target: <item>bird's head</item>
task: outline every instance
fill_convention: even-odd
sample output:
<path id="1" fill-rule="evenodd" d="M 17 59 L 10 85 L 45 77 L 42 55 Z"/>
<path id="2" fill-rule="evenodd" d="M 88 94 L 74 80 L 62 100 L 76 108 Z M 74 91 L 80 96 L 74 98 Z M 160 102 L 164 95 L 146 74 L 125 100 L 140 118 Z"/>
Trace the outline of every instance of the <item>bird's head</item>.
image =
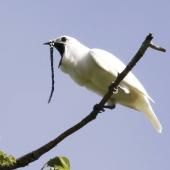
<path id="1" fill-rule="evenodd" d="M 52 97 L 52 96 L 54 89 L 54 76 L 53 59 L 53 47 L 55 47 L 57 49 L 61 56 L 61 59 L 60 59 L 58 67 L 60 67 L 62 63 L 63 58 L 68 51 L 72 51 L 73 52 L 77 51 L 77 49 L 77 48 L 82 45 L 81 44 L 79 41 L 72 37 L 68 36 L 61 36 L 53 40 L 47 41 L 49 42 L 44 43 L 44 45 L 48 45 L 50 46 L 50 50 L 51 64 L 52 80 L 52 87 L 51 92 L 48 103 L 49 103 Z M 74 50 L 75 48 L 76 50 Z"/>
<path id="2" fill-rule="evenodd" d="M 55 47 L 57 49 L 61 56 L 61 58 L 58 66 L 60 67 L 62 62 L 62 59 L 66 50 L 67 49 L 72 48 L 70 47 L 74 46 L 76 47 L 79 43 L 80 45 L 80 42 L 74 38 L 69 36 L 64 36 L 66 35 L 62 36 L 61 36 L 53 40 L 51 40 L 48 42 L 44 43 L 44 45 L 49 45 Z"/>

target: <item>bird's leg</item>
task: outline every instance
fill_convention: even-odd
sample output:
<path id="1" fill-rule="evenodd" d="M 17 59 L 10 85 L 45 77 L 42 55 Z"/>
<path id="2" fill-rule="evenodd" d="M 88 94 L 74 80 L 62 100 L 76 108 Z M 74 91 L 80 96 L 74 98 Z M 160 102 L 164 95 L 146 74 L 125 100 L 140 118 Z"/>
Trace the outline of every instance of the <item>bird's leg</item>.
<path id="1" fill-rule="evenodd" d="M 115 109 L 116 105 L 117 104 L 109 105 L 102 106 L 104 107 L 102 109 L 99 104 L 96 104 L 93 108 L 93 110 L 97 110 L 100 114 L 101 113 L 105 111 L 105 109 L 110 109 L 111 110 Z"/>
<path id="2" fill-rule="evenodd" d="M 95 110 L 99 112 L 100 113 L 104 112 L 106 110 L 104 108 L 100 108 L 102 107 L 98 104 L 95 104 L 93 108 L 93 110 Z"/>
<path id="3" fill-rule="evenodd" d="M 105 105 L 104 108 L 106 109 L 110 109 L 111 110 L 115 109 L 116 105 L 114 104 L 112 105 Z"/>

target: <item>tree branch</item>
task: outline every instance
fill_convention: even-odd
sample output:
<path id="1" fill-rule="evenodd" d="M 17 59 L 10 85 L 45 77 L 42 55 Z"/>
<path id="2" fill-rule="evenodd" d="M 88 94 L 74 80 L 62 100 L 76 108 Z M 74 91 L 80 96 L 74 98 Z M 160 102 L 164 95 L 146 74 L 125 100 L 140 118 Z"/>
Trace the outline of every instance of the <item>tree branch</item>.
<path id="1" fill-rule="evenodd" d="M 166 49 L 157 45 L 156 45 L 151 42 L 149 47 L 156 50 L 163 52 L 166 52 Z"/>
<path id="2" fill-rule="evenodd" d="M 0 170 L 9 170 L 18 168 L 26 166 L 30 163 L 38 159 L 44 154 L 56 146 L 67 137 L 80 129 L 96 118 L 99 112 L 104 109 L 104 106 L 106 103 L 117 89 L 119 84 L 131 70 L 136 64 L 143 56 L 146 51 L 149 47 L 153 48 L 153 49 L 165 52 L 165 49 L 162 48 L 158 46 L 153 45 L 151 42 L 153 38 L 152 34 L 149 34 L 145 39 L 141 46 L 135 55 L 123 71 L 119 74 L 118 75 L 116 79 L 109 87 L 107 92 L 96 107 L 93 108 L 89 115 L 88 115 L 82 120 L 78 123 L 73 126 L 61 134 L 53 140 L 39 148 L 17 159 L 15 164 L 9 167 L 0 167 Z"/>

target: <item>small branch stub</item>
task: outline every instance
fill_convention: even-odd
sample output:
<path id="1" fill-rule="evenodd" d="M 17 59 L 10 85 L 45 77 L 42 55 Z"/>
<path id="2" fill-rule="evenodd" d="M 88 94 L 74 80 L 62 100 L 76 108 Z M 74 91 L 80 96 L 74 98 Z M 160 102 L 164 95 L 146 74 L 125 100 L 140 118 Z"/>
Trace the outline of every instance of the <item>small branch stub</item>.
<path id="1" fill-rule="evenodd" d="M 162 52 L 166 52 L 166 49 L 157 45 L 156 45 L 151 42 L 149 47 L 155 50 L 157 50 Z"/>

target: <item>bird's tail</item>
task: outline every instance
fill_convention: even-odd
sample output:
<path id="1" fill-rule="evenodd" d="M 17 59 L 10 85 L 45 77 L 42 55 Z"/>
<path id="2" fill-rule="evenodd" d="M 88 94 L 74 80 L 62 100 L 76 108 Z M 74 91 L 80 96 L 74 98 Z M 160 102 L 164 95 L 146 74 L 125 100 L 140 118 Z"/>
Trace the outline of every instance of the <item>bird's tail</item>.
<path id="1" fill-rule="evenodd" d="M 158 133 L 161 133 L 162 131 L 162 126 L 160 122 L 154 112 L 152 108 L 150 108 L 146 110 L 145 114 L 146 116 L 149 120 Z"/>
<path id="2" fill-rule="evenodd" d="M 146 102 L 146 106 L 143 107 L 143 111 L 148 119 L 151 123 L 157 132 L 160 133 L 162 132 L 162 126 L 156 115 L 153 110 L 151 106 L 148 98 L 146 97 L 144 97 Z"/>

